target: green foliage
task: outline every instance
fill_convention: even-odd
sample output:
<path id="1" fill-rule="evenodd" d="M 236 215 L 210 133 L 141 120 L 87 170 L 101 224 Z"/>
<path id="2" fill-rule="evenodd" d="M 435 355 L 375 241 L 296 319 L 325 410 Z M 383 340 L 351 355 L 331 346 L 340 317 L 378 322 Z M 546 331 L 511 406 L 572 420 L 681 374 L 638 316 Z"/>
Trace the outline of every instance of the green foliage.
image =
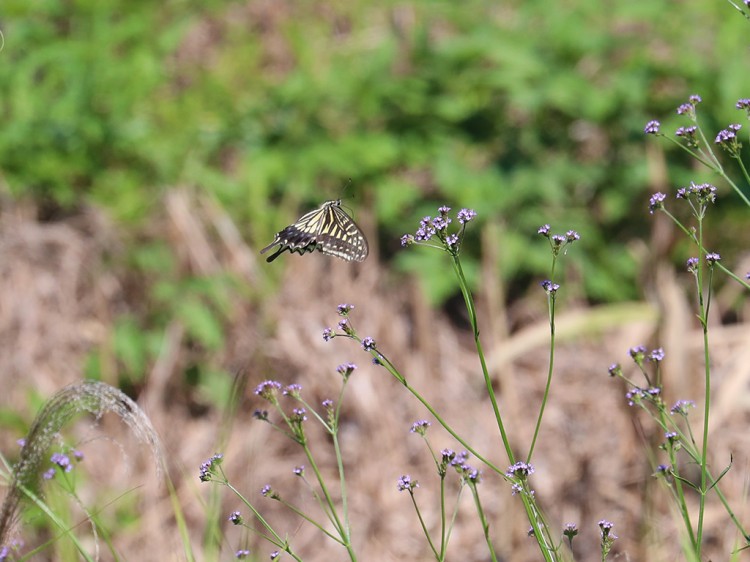
<path id="1" fill-rule="evenodd" d="M 28 2 L 6 0 L 0 84 L 3 126 L 0 132 L 0 170 L 13 195 L 34 198 L 57 209 L 94 202 L 138 236 L 146 224 L 158 221 L 162 190 L 187 183 L 214 196 L 246 228 L 245 236 L 259 248 L 283 225 L 326 198 L 343 196 L 344 179 L 352 177 L 354 215 L 374 214 L 386 263 L 400 250 L 397 239 L 440 204 L 477 208 L 480 222 L 504 224 L 502 261 L 493 265 L 505 281 L 542 275 L 544 248 L 535 238 L 536 227 L 549 221 L 555 230 L 578 229 L 591 250 L 584 280 L 586 294 L 597 301 L 637 298 L 634 280 L 638 267 L 620 248 L 626 233 L 641 233 L 650 227 L 645 211 L 649 185 L 642 128 L 647 118 L 667 115 L 692 92 L 700 93 L 716 114 L 716 128 L 734 118 L 732 102 L 750 92 L 750 79 L 736 50 L 746 36 L 746 21 L 722 3 L 684 2 L 676 9 L 646 0 L 609 5 L 593 0 L 559 3 L 531 1 L 449 3 L 417 0 L 404 4 L 355 1 L 318 10 L 303 4 L 285 10 L 269 6 L 244 10 L 236 2 L 180 3 L 58 1 Z M 221 313 L 198 299 L 162 298 L 161 322 L 177 315 L 201 344 L 213 349 L 221 340 Z M 402 260 L 399 265 L 417 273 L 436 301 L 450 296 L 440 280 L 441 259 L 431 255 L 422 261 Z M 676 184 L 686 181 L 684 155 L 669 153 Z M 151 273 L 155 284 L 177 282 L 170 267 Z M 132 364 L 146 346 L 126 345 Z M 481 259 L 478 245 L 465 258 Z M 159 293 L 181 293 L 179 284 Z"/>

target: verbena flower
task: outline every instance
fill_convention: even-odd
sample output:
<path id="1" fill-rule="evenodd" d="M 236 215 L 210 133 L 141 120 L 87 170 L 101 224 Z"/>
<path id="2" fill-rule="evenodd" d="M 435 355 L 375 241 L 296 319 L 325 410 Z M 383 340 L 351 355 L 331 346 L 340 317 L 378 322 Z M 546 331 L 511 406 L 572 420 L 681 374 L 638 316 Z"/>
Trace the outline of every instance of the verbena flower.
<path id="1" fill-rule="evenodd" d="M 539 283 L 548 295 L 552 295 L 556 293 L 559 289 L 561 285 L 554 283 L 550 280 L 545 280 Z"/>
<path id="2" fill-rule="evenodd" d="M 652 215 L 656 210 L 663 209 L 664 207 L 663 203 L 666 198 L 665 193 L 657 192 L 650 197 L 649 204 L 649 211 Z"/>
<path id="3" fill-rule="evenodd" d="M 675 135 L 682 138 L 687 146 L 691 148 L 696 148 L 700 145 L 696 134 L 697 132 L 697 126 L 690 126 L 688 127 L 680 127 L 676 130 Z"/>
<path id="4" fill-rule="evenodd" d="M 259 384 L 255 389 L 254 393 L 264 399 L 272 403 L 277 403 L 278 394 L 282 387 L 281 383 L 272 380 L 268 380 Z"/>
<path id="5" fill-rule="evenodd" d="M 622 370 L 620 364 L 618 363 L 614 363 L 609 366 L 608 371 L 609 375 L 613 377 L 618 376 L 622 374 Z"/>
<path id="6" fill-rule="evenodd" d="M 276 550 L 278 551 L 275 551 L 271 552 L 270 557 L 269 555 L 270 560 L 274 560 L 280 556 L 280 551 Z"/>
<path id="7" fill-rule="evenodd" d="M 567 523 L 563 529 L 563 534 L 570 542 L 579 532 L 575 523 Z"/>
<path id="8" fill-rule="evenodd" d="M 519 461 L 507 468 L 506 471 L 506 475 L 510 477 L 515 477 L 525 479 L 530 475 L 534 473 L 534 469 L 533 465 L 526 463 L 522 461 Z"/>
<path id="9" fill-rule="evenodd" d="M 337 307 L 337 313 L 341 316 L 346 316 L 355 308 L 354 305 L 348 304 L 339 304 Z"/>
<path id="10" fill-rule="evenodd" d="M 304 474 L 305 469 L 305 465 L 300 465 L 298 466 L 297 466 L 293 469 L 293 473 L 297 476 L 303 476 Z"/>
<path id="11" fill-rule="evenodd" d="M 649 361 L 658 363 L 662 361 L 665 357 L 665 353 L 663 348 L 656 348 L 649 353 L 647 357 Z"/>
<path id="12" fill-rule="evenodd" d="M 262 487 L 260 492 L 262 496 L 272 499 L 279 500 L 280 496 L 268 483 Z"/>
<path id="13" fill-rule="evenodd" d="M 750 118 L 750 98 L 742 98 L 737 101 L 736 106 L 737 109 L 744 110 L 747 112 L 748 118 Z M 745 1 L 746 6 L 750 6 L 750 2 L 749 4 L 747 0 Z"/>
<path id="14" fill-rule="evenodd" d="M 56 452 L 52 454 L 50 459 L 52 463 L 56 465 L 60 468 L 66 473 L 71 471 L 73 467 L 71 463 L 70 459 L 66 454 Z"/>
<path id="15" fill-rule="evenodd" d="M 363 339 L 361 343 L 362 346 L 365 351 L 370 351 L 376 349 L 376 343 L 374 339 L 373 338 L 368 336 Z"/>
<path id="16" fill-rule="evenodd" d="M 228 518 L 228 519 L 231 523 L 235 525 L 239 525 L 243 523 L 243 519 L 240 512 L 238 511 L 233 511 Z"/>
<path id="17" fill-rule="evenodd" d="M 715 143 L 728 152 L 732 157 L 738 157 L 739 155 L 742 144 L 739 140 L 737 134 L 741 128 L 741 124 L 730 124 L 727 128 L 720 131 L 715 138 Z"/>
<path id="18" fill-rule="evenodd" d="M 601 535 L 603 539 L 610 538 L 614 539 L 618 538 L 612 532 L 613 527 L 613 523 L 606 520 L 601 520 L 597 523 L 601 530 Z"/>
<path id="19" fill-rule="evenodd" d="M 719 253 L 715 253 L 714 252 L 710 253 L 706 253 L 706 261 L 708 266 L 711 267 L 721 260 L 721 257 Z"/>
<path id="20" fill-rule="evenodd" d="M 474 219 L 477 215 L 476 211 L 469 209 L 465 208 L 458 212 L 457 218 L 460 224 L 465 224 L 469 222 Z"/>
<path id="21" fill-rule="evenodd" d="M 686 263 L 687 271 L 692 273 L 696 273 L 698 268 L 699 263 L 699 259 L 696 257 L 692 257 L 688 259 Z"/>
<path id="22" fill-rule="evenodd" d="M 650 120 L 644 128 L 644 133 L 651 134 L 655 135 L 659 133 L 660 126 L 660 122 L 656 120 Z"/>
<path id="23" fill-rule="evenodd" d="M 306 408 L 294 408 L 289 418 L 291 423 L 296 423 L 300 424 L 307 420 L 306 412 Z"/>
<path id="24" fill-rule="evenodd" d="M 418 420 L 413 423 L 410 432 L 420 434 L 418 435 L 424 436 L 427 430 L 431 425 L 430 421 L 424 420 Z"/>
<path id="25" fill-rule="evenodd" d="M 236 551 L 235 556 L 238 559 L 244 559 L 248 556 L 250 555 L 250 551 L 246 549 L 241 549 Z"/>
<path id="26" fill-rule="evenodd" d="M 551 228 L 549 224 L 545 224 L 539 228 L 537 232 L 543 236 L 548 237 L 549 237 L 550 230 Z"/>
<path id="27" fill-rule="evenodd" d="M 325 328 L 322 333 L 324 341 L 327 342 L 334 338 L 333 330 L 330 328 Z"/>
<path id="28" fill-rule="evenodd" d="M 670 410 L 671 414 L 679 414 L 684 416 L 688 416 L 688 408 L 695 408 L 695 402 L 691 400 L 684 400 L 680 399 L 682 400 L 677 400 Z"/>
<path id="29" fill-rule="evenodd" d="M 199 473 L 199 477 L 200 481 L 205 482 L 210 481 L 212 476 L 216 473 L 217 467 L 222 463 L 223 459 L 223 454 L 217 453 L 211 457 L 207 460 L 202 463 L 200 467 Z"/>
<path id="30" fill-rule="evenodd" d="M 336 370 L 344 379 L 348 379 L 353 372 L 353 371 L 357 369 L 357 365 L 352 363 L 346 363 L 338 366 Z"/>
<path id="31" fill-rule="evenodd" d="M 419 487 L 419 483 L 415 480 L 413 481 L 409 475 L 403 475 L 398 479 L 397 486 L 398 491 L 406 491 L 413 492 L 414 489 Z"/>
<path id="32" fill-rule="evenodd" d="M 285 387 L 281 393 L 285 396 L 290 396 L 295 398 L 299 398 L 302 387 L 301 385 L 294 383 L 295 384 L 290 384 Z"/>

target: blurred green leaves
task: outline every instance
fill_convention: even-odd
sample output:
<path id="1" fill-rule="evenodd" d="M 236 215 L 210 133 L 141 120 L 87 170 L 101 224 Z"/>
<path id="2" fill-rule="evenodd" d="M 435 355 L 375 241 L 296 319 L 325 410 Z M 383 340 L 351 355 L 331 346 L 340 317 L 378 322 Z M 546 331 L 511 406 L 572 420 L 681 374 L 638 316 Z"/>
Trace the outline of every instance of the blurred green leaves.
<path id="1" fill-rule="evenodd" d="M 351 195 L 341 191 L 347 177 L 353 179 L 353 212 L 374 215 L 386 263 L 399 251 L 398 238 L 441 204 L 478 209 L 480 221 L 504 224 L 503 263 L 494 264 L 499 276 L 544 276 L 543 248 L 535 238 L 536 227 L 548 221 L 560 229 L 575 228 L 592 243 L 583 280 L 587 293 L 598 301 L 635 297 L 634 265 L 621 250 L 622 234 L 648 231 L 650 222 L 644 211 L 649 184 L 642 127 L 647 118 L 666 115 L 690 93 L 701 93 L 720 121 L 732 118 L 732 103 L 750 90 L 742 50 L 748 24 L 726 5 L 692 0 L 676 6 L 641 0 L 609 5 L 593 0 L 559 3 L 511 0 L 503 3 L 426 1 L 370 3 L 360 0 L 321 7 L 222 1 L 207 2 L 25 2 L 6 0 L 0 86 L 3 126 L 0 130 L 0 170 L 11 193 L 66 207 L 95 202 L 119 222 L 136 231 L 157 218 L 163 190 L 184 183 L 210 192 L 231 212 L 251 243 L 260 246 L 286 222 L 325 199 Z M 221 331 L 196 306 L 181 302 L 175 311 L 205 345 L 215 346 Z M 443 260 L 438 254 L 398 261 L 428 284 L 436 284 Z M 481 247 L 466 249 L 466 258 L 482 259 Z M 435 287 L 428 292 L 442 301 L 446 290 Z M 684 157 L 667 156 L 684 167 Z M 594 259 L 616 253 L 620 259 Z"/>

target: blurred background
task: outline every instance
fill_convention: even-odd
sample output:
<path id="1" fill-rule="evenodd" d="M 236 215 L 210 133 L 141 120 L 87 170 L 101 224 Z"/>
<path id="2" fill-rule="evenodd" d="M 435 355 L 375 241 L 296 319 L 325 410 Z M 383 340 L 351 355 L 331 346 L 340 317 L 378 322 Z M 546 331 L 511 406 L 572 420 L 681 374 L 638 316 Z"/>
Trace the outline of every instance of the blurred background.
<path id="1" fill-rule="evenodd" d="M 549 341 L 546 297 L 537 283 L 549 276 L 550 249 L 535 230 L 549 222 L 554 233 L 575 229 L 582 235 L 558 268 L 558 352 L 552 395 L 535 458 L 534 487 L 554 526 L 577 522 L 579 560 L 596 558 L 599 518 L 615 522 L 616 551 L 633 560 L 681 560 L 674 514 L 646 453 L 663 439 L 653 424 L 625 403 L 625 387 L 607 377 L 608 364 L 625 361 L 630 346 L 665 347 L 665 399 L 702 399 L 701 335 L 684 261 L 696 252 L 664 217 L 648 215 L 649 194 L 707 180 L 719 186 L 719 201 L 708 217 L 708 245 L 739 276 L 749 270 L 747 209 L 726 185 L 671 144 L 643 135 L 646 121 L 660 118 L 666 135 L 689 122 L 674 111 L 691 93 L 703 96 L 698 115 L 709 139 L 728 124 L 746 120 L 733 104 L 750 93 L 750 23 L 728 2 L 631 0 L 627 2 L 507 0 L 503 2 L 214 0 L 182 1 L 4 0 L 0 8 L 0 112 L 0 357 L 2 453 L 11 460 L 41 403 L 68 383 L 93 377 L 123 389 L 146 410 L 163 439 L 190 539 L 181 538 L 166 490 L 153 484 L 152 462 L 127 449 L 104 454 L 101 444 L 127 442 L 126 429 L 112 421 L 104 439 L 72 438 L 89 443 L 80 488 L 86 505 L 96 505 L 119 559 L 176 560 L 227 560 L 246 545 L 260 561 L 273 549 L 225 520 L 241 504 L 222 489 L 198 482 L 198 465 L 220 449 L 231 481 L 270 515 L 306 560 L 344 560 L 344 552 L 257 492 L 266 482 L 294 497 L 307 498 L 291 472 L 301 453 L 250 414 L 262 405 L 250 390 L 267 378 L 300 383 L 310 404 L 338 395 L 340 362 L 360 363 L 347 393 L 342 437 L 349 470 L 355 546 L 362 560 L 431 559 L 407 497 L 395 491 L 398 477 L 407 473 L 420 481 L 419 498 L 435 526 L 437 478 L 425 445 L 407 430 L 426 411 L 351 341 L 322 342 L 322 328 L 336 326 L 336 304 L 354 303 L 354 321 L 468 440 L 500 466 L 507 465 L 491 415 L 461 296 L 445 255 L 422 247 L 401 248 L 399 238 L 442 205 L 478 210 L 462 249 L 462 261 L 478 303 L 482 338 L 514 448 L 527 451 L 546 376 Z M 746 497 L 749 402 L 747 300 L 738 286 L 718 276 L 712 310 L 715 474 L 735 458 L 724 483 L 741 520 Z M 339 197 L 369 238 L 370 258 L 359 266 L 317 254 L 265 262 L 257 251 L 302 213 Z M 500 480 L 488 475 L 482 487 L 494 540 L 502 560 L 539 560 L 517 500 Z M 481 527 L 465 497 L 451 551 L 457 560 L 487 560 Z M 707 515 L 707 553 L 726 560 L 738 537 L 718 507 Z M 18 527 L 29 548 L 56 536 L 33 509 Z M 325 436 L 313 431 L 325 470 L 335 469 Z M 38 559 L 65 560 L 63 539 L 37 554 Z M 436 449 L 459 446 L 434 425 L 429 438 Z M 235 381 L 244 391 L 238 405 L 228 406 Z M 112 471 L 112 459 L 123 457 L 130 469 Z M 689 221 L 688 208 L 670 202 L 679 217 Z"/>

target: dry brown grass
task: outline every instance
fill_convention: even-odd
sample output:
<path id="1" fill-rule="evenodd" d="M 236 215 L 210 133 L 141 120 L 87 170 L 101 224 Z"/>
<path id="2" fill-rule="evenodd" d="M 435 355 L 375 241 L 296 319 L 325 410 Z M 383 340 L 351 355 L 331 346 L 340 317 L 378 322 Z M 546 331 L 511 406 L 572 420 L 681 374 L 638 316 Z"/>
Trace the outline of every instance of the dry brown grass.
<path id="1" fill-rule="evenodd" d="M 322 342 L 321 328 L 336 325 L 335 306 L 343 301 L 357 305 L 352 319 L 362 335 L 372 335 L 391 360 L 461 434 L 500 467 L 506 464 L 469 333 L 457 322 L 427 304 L 415 281 L 402 280 L 378 264 L 378 250 L 360 267 L 322 256 L 288 257 L 272 271 L 244 241 L 225 212 L 182 189 L 167 195 L 159 235 L 167 237 L 186 271 L 201 273 L 227 271 L 244 280 L 261 298 L 237 301 L 227 322 L 227 343 L 220 353 L 199 358 L 247 378 L 248 391 L 224 449 L 226 470 L 234 484 L 271 515 L 308 561 L 343 560 L 346 553 L 257 493 L 267 481 L 287 496 L 312 507 L 290 470 L 303 461 L 299 452 L 250 415 L 260 403 L 248 390 L 268 378 L 301 383 L 311 404 L 336 395 L 339 383 L 334 367 L 349 360 L 361 365 L 350 384 L 343 415 L 342 440 L 346 455 L 355 543 L 361 560 L 430 560 L 407 497 L 396 491 L 396 479 L 406 472 L 421 482 L 417 495 L 431 525 L 435 525 L 436 475 L 421 440 L 408 432 L 411 423 L 427 414 L 383 369 L 374 366 L 352 341 Z M 583 531 L 577 543 L 579 561 L 596 559 L 598 519 L 613 520 L 619 538 L 615 548 L 630 560 L 680 560 L 675 513 L 664 489 L 653 480 L 644 447 L 661 439 L 651 422 L 624 403 L 624 388 L 605 374 L 611 361 L 626 362 L 626 349 L 639 343 L 664 346 L 666 399 L 702 398 L 701 337 L 688 299 L 671 269 L 659 267 L 650 302 L 596 308 L 562 304 L 558 319 L 559 343 L 552 394 L 534 461 L 533 487 L 554 526 L 574 520 Z M 0 220 L 0 314 L 2 407 L 31 420 L 27 397 L 32 389 L 44 398 L 81 377 L 83 360 L 91 348 L 109 345 L 113 320 L 121 311 L 138 311 L 138 286 L 118 262 L 117 232 L 93 211 L 56 223 L 36 223 L 32 208 L 5 209 Z M 182 372 L 196 354 L 185 341 L 184 327 L 174 320 L 166 329 L 163 350 L 146 375 L 137 397 L 161 435 L 197 558 L 202 561 L 201 541 L 206 514 L 203 502 L 211 485 L 197 482 L 198 465 L 216 450 L 222 423 L 221 414 L 184 389 Z M 484 267 L 483 288 L 477 295 L 483 340 L 512 444 L 521 454 L 527 449 L 545 380 L 548 354 L 546 306 L 541 290 L 507 310 L 490 262 Z M 102 504 L 135 485 L 148 484 L 122 500 L 137 505 L 139 520 L 131 526 L 113 529 L 113 541 L 124 560 L 185 560 L 166 489 L 155 487 L 148 459 L 126 453 L 128 470 L 113 470 L 113 459 L 123 455 L 98 444 L 88 450 L 84 469 L 93 475 L 81 495 Z M 712 326 L 714 392 L 712 465 L 718 474 L 733 454 L 734 466 L 721 484 L 741 519 L 747 521 L 748 428 L 749 332 L 745 323 L 722 327 L 717 316 Z M 482 491 L 498 552 L 505 561 L 539 560 L 518 503 L 504 483 L 486 471 Z M 464 497 L 449 559 L 479 561 L 489 559 L 468 497 Z M 715 560 L 727 560 L 737 536 L 719 507 L 713 503 L 707 514 L 706 552 Z M 311 429 L 323 469 L 330 473 L 335 463 L 324 435 Z M 239 529 L 222 520 L 227 535 L 222 560 L 241 545 Z M 428 436 L 436 448 L 459 446 L 434 424 Z M 124 428 L 107 422 L 104 427 L 112 442 L 127 441 Z M 16 435 L 5 431 L 2 451 L 14 451 Z M 224 496 L 224 514 L 241 507 L 234 497 Z M 277 288 L 263 292 L 280 269 L 284 272 Z M 108 382 L 116 383 L 117 367 L 113 361 Z"/>

